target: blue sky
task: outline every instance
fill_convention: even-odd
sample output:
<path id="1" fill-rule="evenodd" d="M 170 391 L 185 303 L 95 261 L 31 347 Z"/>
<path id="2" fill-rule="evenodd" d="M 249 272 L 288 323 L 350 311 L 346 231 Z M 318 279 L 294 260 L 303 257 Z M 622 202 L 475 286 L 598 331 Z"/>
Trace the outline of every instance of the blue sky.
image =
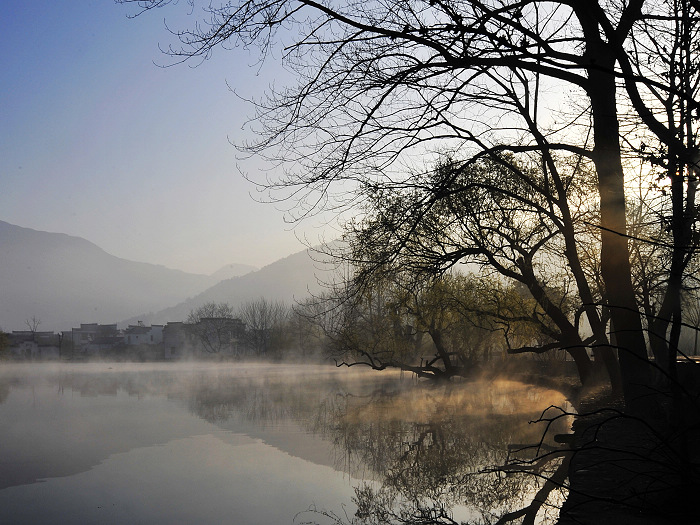
<path id="1" fill-rule="evenodd" d="M 110 0 L 60 2 L 5 0 L 0 11 L 0 72 L 0 220 L 26 227 L 85 237 L 115 256 L 206 274 L 234 262 L 262 266 L 304 248 L 296 236 L 319 237 L 310 223 L 304 232 L 290 228 L 274 205 L 258 203 L 250 196 L 256 189 L 240 175 L 236 150 L 228 142 L 244 138 L 242 126 L 253 110 L 230 92 L 227 83 L 244 95 L 262 92 L 275 74 L 275 63 L 268 65 L 266 80 L 251 66 L 256 60 L 244 50 L 222 51 L 197 67 L 182 65 L 165 68 L 156 66 L 169 61 L 158 49 L 172 41 L 163 21 L 175 27 L 191 23 L 185 2 L 129 20 L 133 7 L 117 5 Z M 248 162 L 241 167 L 254 175 L 257 164 Z"/>

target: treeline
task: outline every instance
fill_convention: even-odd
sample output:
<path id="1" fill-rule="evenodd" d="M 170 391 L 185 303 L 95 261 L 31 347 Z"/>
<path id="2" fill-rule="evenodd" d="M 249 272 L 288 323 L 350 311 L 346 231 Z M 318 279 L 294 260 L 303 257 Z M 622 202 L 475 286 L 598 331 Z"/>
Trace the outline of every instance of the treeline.
<path id="1" fill-rule="evenodd" d="M 347 282 L 330 289 L 324 294 L 293 305 L 263 298 L 245 303 L 235 310 L 230 304 L 209 302 L 191 311 L 184 326 L 204 352 L 214 355 L 232 354 L 278 360 L 320 360 L 348 366 L 365 365 L 379 370 L 396 368 L 434 379 L 448 379 L 455 376 L 470 376 L 482 371 L 486 363 L 503 360 L 508 353 L 525 354 L 530 361 L 565 362 L 567 353 L 556 344 L 551 323 L 525 287 L 496 278 L 470 273 L 451 272 L 433 281 L 422 283 L 403 281 L 397 276 L 358 291 L 347 288 Z"/>
<path id="2" fill-rule="evenodd" d="M 230 355 L 236 357 L 251 357 L 275 360 L 318 360 L 324 357 L 324 342 L 314 322 L 298 308 L 281 301 L 272 301 L 265 298 L 244 303 L 237 309 L 226 303 L 208 302 L 192 310 L 183 326 L 185 332 L 200 353 L 206 355 Z"/>
<path id="3" fill-rule="evenodd" d="M 396 368 L 434 379 L 448 379 L 455 376 L 472 376 L 482 371 L 485 364 L 495 360 L 502 362 L 508 353 L 526 354 L 530 360 L 565 361 L 566 353 L 554 345 L 552 326 L 525 287 L 485 275 L 451 272 L 429 281 L 418 281 L 395 275 L 374 281 L 371 287 L 351 288 L 348 283 L 323 297 L 308 301 L 302 308 L 302 316 L 311 320 L 323 338 L 325 354 L 339 363 L 349 366 L 364 365 L 377 369 Z M 536 347 L 552 351 L 525 352 Z"/>

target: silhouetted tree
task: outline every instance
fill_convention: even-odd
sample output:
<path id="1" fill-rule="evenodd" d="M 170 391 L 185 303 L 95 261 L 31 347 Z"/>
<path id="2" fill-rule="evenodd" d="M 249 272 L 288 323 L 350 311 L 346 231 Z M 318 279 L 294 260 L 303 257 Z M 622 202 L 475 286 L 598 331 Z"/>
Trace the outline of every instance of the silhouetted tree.
<path id="1" fill-rule="evenodd" d="M 28 328 L 32 333 L 36 333 L 38 330 L 39 325 L 41 324 L 41 320 L 34 315 L 31 319 L 26 319 L 25 322 Z"/>
<path id="2" fill-rule="evenodd" d="M 403 217 L 404 235 L 392 244 L 372 244 L 368 259 L 379 272 L 396 261 L 411 261 L 417 242 L 441 231 L 424 231 L 426 211 L 445 220 L 426 224 L 461 226 L 463 207 L 432 211 L 469 192 L 454 182 L 485 162 L 502 166 L 520 186 L 487 195 L 489 207 L 503 197 L 522 204 L 494 209 L 506 220 L 503 239 L 526 240 L 524 254 L 506 244 L 491 244 L 509 265 L 494 260 L 524 284 L 563 338 L 559 343 L 577 354 L 580 372 L 587 370 L 584 346 L 594 347 L 613 379 L 618 363 L 627 409 L 649 417 L 656 412 L 647 409 L 655 389 L 652 364 L 671 386 L 673 403 L 657 421 L 658 439 L 674 443 L 673 452 L 696 463 L 690 451 L 675 369 L 682 317 L 681 290 L 697 244 L 698 120 L 700 108 L 700 3 L 696 0 L 507 1 L 444 0 L 367 2 L 299 0 L 243 0 L 207 6 L 208 22 L 175 33 L 185 46 L 169 48 L 176 60 L 208 55 L 220 46 L 259 46 L 264 58 L 279 48 L 297 83 L 255 101 L 258 112 L 252 122 L 260 140 L 244 147 L 287 168 L 279 179 L 263 182 L 274 198 L 299 200 L 298 218 L 320 210 L 367 204 L 371 216 L 373 202 L 388 203 L 387 213 L 375 217 L 391 217 L 391 195 L 399 191 L 426 195 L 414 214 Z M 629 240 L 627 180 L 643 159 L 647 184 L 655 181 L 662 196 L 654 237 L 637 240 L 658 246 L 665 273 L 654 285 L 658 306 L 645 312 L 636 289 Z M 581 301 L 573 317 L 560 307 L 538 277 L 538 265 L 546 263 L 541 242 L 558 242 L 570 267 L 564 270 L 564 290 L 575 290 Z M 576 223 L 570 183 L 578 184 L 582 176 L 591 176 L 596 215 L 582 221 L 597 231 L 590 246 Z M 461 241 L 440 246 L 433 270 L 438 274 L 470 257 L 485 256 L 479 247 Z M 528 221 L 520 232 L 511 228 L 524 211 L 545 218 L 544 228 Z M 427 177 L 446 153 L 458 163 L 437 178 Z M 594 338 L 581 341 L 575 322 L 585 316 Z M 140 0 L 135 3 L 146 10 L 170 3 L 166 0 Z M 581 261 L 584 252 L 597 258 L 589 267 L 599 271 L 600 282 Z M 483 241 L 502 226 L 496 221 L 489 223 Z"/>
<path id="3" fill-rule="evenodd" d="M 545 328 L 543 312 L 530 297 L 524 297 L 515 287 L 502 284 L 498 280 L 467 274 L 447 274 L 428 282 L 412 279 L 405 274 L 397 274 L 393 278 L 384 272 L 381 281 L 376 273 L 371 285 L 365 284 L 360 291 L 347 290 L 340 286 L 333 293 L 320 298 L 311 314 L 326 336 L 329 355 L 340 364 L 349 366 L 364 365 L 377 369 L 398 368 L 425 377 L 445 379 L 457 376 L 475 376 L 489 360 L 494 352 L 503 352 L 507 345 L 516 344 L 518 348 L 509 350 L 518 354 L 526 344 L 531 349 L 536 341 L 543 341 Z"/>
<path id="4" fill-rule="evenodd" d="M 691 336 L 693 341 L 692 346 L 692 351 L 688 352 L 694 356 L 698 356 L 698 342 L 700 335 L 700 299 L 695 290 L 691 291 L 686 291 L 683 298 L 684 302 L 684 306 L 683 313 L 687 323 L 693 328 Z"/>
<path id="5" fill-rule="evenodd" d="M 650 381 L 646 342 L 635 298 L 627 237 L 625 178 L 626 152 L 654 151 L 654 159 L 663 164 L 672 195 L 674 245 L 673 288 L 682 275 L 688 237 L 694 223 L 694 182 L 698 150 L 693 125 L 697 115 L 697 32 L 698 4 L 693 0 L 607 2 L 479 2 L 463 0 L 395 1 L 381 3 L 251 0 L 206 7 L 209 21 L 175 33 L 184 45 L 169 48 L 174 58 L 206 57 L 220 45 L 258 45 L 264 56 L 280 44 L 286 64 L 300 81 L 257 102 L 260 140 L 246 148 L 290 167 L 282 179 L 266 183 L 281 198 L 299 198 L 302 216 L 332 200 L 329 185 L 342 182 L 341 205 L 362 200 L 369 192 L 413 185 L 404 168 L 421 166 L 437 149 L 453 151 L 468 162 L 482 158 L 501 159 L 503 152 L 533 156 L 556 187 L 561 157 L 572 155 L 588 159 L 594 168 L 599 205 L 600 267 L 619 354 L 624 391 L 629 404 L 644 398 Z M 576 248 L 576 231 L 564 230 L 563 247 L 571 255 Z M 599 339 L 597 309 L 585 299 L 586 314 Z M 162 0 L 141 0 L 135 3 L 146 10 L 170 3 Z M 668 299 L 670 317 L 677 318 L 678 303 Z M 654 330 L 664 340 L 663 325 Z"/>
<path id="6" fill-rule="evenodd" d="M 550 340 L 543 346 L 508 347 L 512 353 L 539 352 L 555 348 L 565 348 L 576 361 L 582 382 L 586 382 L 592 374 L 592 365 L 585 346 L 595 344 L 596 364 L 606 364 L 614 385 L 619 384 L 617 367 L 606 337 L 606 315 L 598 307 L 604 296 L 597 283 L 590 284 L 590 262 L 568 244 L 585 245 L 595 241 L 595 235 L 586 224 L 597 217 L 595 202 L 590 199 L 591 175 L 583 171 L 580 162 L 572 166 L 569 173 L 543 174 L 540 166 L 519 164 L 511 155 L 463 163 L 448 159 L 428 173 L 412 175 L 412 184 L 388 190 L 381 189 L 368 196 L 368 211 L 363 220 L 352 224 L 348 238 L 353 262 L 358 270 L 353 277 L 353 285 L 359 287 L 372 286 L 372 275 L 383 272 L 402 272 L 414 275 L 438 275 L 447 269 L 466 261 L 500 275 L 511 283 L 515 282 L 534 299 L 536 308 L 512 317 L 511 321 L 528 317 Z M 593 330 L 592 336 L 582 330 L 580 318 L 585 313 Z M 507 319 L 503 309 L 490 309 L 503 313 L 503 326 Z"/>

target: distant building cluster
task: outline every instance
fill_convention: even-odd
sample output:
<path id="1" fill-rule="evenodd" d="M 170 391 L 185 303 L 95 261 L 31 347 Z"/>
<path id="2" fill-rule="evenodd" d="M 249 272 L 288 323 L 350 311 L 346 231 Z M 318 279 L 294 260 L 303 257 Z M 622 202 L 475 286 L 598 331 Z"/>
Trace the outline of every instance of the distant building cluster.
<path id="1" fill-rule="evenodd" d="M 57 359 L 60 357 L 61 335 L 51 332 L 46 332 L 28 331 L 14 331 L 6 336 L 9 353 L 14 357 L 22 359 Z"/>
<path id="2" fill-rule="evenodd" d="M 178 359 L 205 353 L 216 353 L 220 355 L 239 355 L 243 348 L 242 342 L 245 334 L 245 324 L 240 319 L 218 318 L 203 318 L 193 325 L 181 322 L 170 322 L 164 325 L 155 325 L 147 326 L 140 322 L 136 325 L 130 325 L 124 329 L 119 329 L 116 324 L 101 324 L 95 323 L 81 324 L 79 328 L 73 328 L 69 331 L 55 332 L 23 330 L 5 334 L 6 356 L 20 360 L 89 359 L 102 357 L 132 359 Z"/>

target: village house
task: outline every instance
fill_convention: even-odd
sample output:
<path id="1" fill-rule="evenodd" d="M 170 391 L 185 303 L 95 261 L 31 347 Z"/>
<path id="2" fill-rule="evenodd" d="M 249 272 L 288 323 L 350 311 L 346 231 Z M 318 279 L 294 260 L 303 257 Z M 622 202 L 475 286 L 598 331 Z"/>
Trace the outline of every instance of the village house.
<path id="1" fill-rule="evenodd" d="M 132 346 L 143 345 L 156 345 L 163 342 L 163 325 L 159 325 L 145 326 L 141 321 L 136 325 L 130 325 L 123 331 L 124 342 L 128 345 Z"/>
<path id="2" fill-rule="evenodd" d="M 164 327 L 162 333 L 165 359 L 172 359 L 182 357 L 190 346 L 189 333 L 186 329 L 185 323 L 181 322 L 168 322 Z"/>
<path id="3" fill-rule="evenodd" d="M 198 354 L 240 355 L 244 347 L 245 325 L 240 319 L 210 317 L 200 319 L 195 325 L 182 322 L 169 322 L 164 325 L 155 324 L 148 327 L 142 322 L 120 330 L 116 324 L 81 323 L 79 328 L 63 331 L 59 334 L 51 332 L 15 331 L 8 335 L 8 353 L 18 359 L 58 359 L 62 357 L 72 359 L 79 359 L 99 357 L 135 359 L 176 359 Z"/>
<path id="4" fill-rule="evenodd" d="M 6 337 L 8 337 L 8 345 L 10 354 L 14 357 L 20 359 L 44 360 L 49 359 L 60 359 L 60 352 L 61 336 L 52 332 L 24 331 L 14 331 Z"/>
<path id="5" fill-rule="evenodd" d="M 72 346 L 74 355 L 95 356 L 112 349 L 124 342 L 124 337 L 118 329 L 116 324 L 103 325 L 96 323 L 81 324 L 80 328 L 73 328 L 70 333 Z"/>

